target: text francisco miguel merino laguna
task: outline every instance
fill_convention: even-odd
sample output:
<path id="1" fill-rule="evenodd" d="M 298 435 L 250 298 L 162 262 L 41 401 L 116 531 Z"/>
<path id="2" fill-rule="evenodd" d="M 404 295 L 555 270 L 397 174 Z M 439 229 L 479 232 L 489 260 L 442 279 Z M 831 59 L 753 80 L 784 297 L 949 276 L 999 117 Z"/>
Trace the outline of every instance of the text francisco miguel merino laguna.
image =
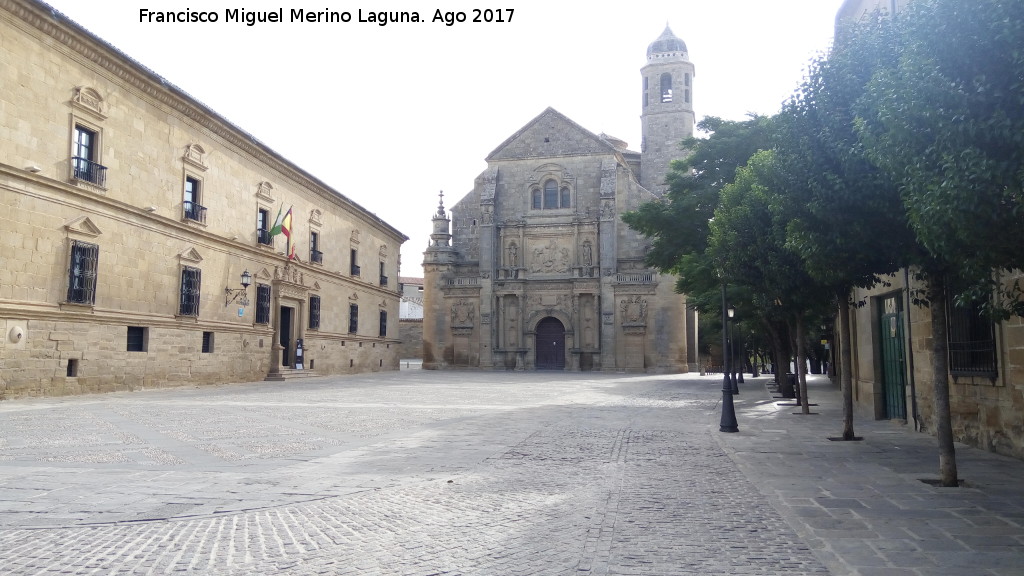
<path id="1" fill-rule="evenodd" d="M 222 18 L 221 13 L 214 11 L 195 11 L 188 9 L 181 11 L 162 11 L 140 8 L 139 15 L 139 23 L 242 23 L 248 26 L 253 26 L 258 23 L 277 23 L 290 22 L 313 23 L 371 23 L 382 26 L 392 23 L 405 23 L 428 22 L 416 11 L 364 11 L 358 8 L 353 19 L 352 11 L 333 11 L 329 10 L 315 11 L 298 8 L 289 9 L 287 13 L 288 19 L 284 8 L 265 11 L 254 11 L 242 9 L 224 9 Z M 438 22 L 450 26 L 456 23 L 470 22 L 485 23 L 510 23 L 515 9 L 475 9 L 468 11 L 451 11 L 447 12 L 437 9 L 429 22 Z"/>

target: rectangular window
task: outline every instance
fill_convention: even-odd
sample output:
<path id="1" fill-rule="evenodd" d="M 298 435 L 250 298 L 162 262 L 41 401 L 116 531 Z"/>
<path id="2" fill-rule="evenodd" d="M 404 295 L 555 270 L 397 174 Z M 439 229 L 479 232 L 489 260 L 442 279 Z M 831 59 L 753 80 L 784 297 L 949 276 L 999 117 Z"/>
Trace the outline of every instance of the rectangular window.
<path id="1" fill-rule="evenodd" d="M 351 334 L 356 334 L 358 330 L 358 304 L 350 304 L 349 309 L 349 328 L 348 332 Z"/>
<path id="2" fill-rule="evenodd" d="M 379 276 L 380 280 L 379 282 L 380 286 L 387 286 L 389 279 L 385 274 L 385 263 L 380 261 L 379 266 Z"/>
<path id="3" fill-rule="evenodd" d="M 214 332 L 204 331 L 202 334 L 202 353 L 212 353 L 214 346 Z"/>
<path id="4" fill-rule="evenodd" d="M 127 326 L 127 341 L 126 350 L 129 352 L 145 352 L 147 348 L 147 341 L 148 331 L 146 327 L 131 326 Z"/>
<path id="5" fill-rule="evenodd" d="M 387 311 L 382 310 L 380 311 L 379 326 L 379 337 L 384 338 L 387 336 Z"/>
<path id="6" fill-rule="evenodd" d="M 72 147 L 72 169 L 74 178 L 92 183 L 101 186 L 105 186 L 105 174 L 106 168 L 98 163 L 98 133 L 79 124 L 75 125 Z"/>
<path id="7" fill-rule="evenodd" d="M 98 256 L 98 246 L 93 244 L 73 240 L 71 249 L 67 298 L 67 302 L 91 305 L 95 304 L 95 293 L 97 278 Z"/>
<path id="8" fill-rule="evenodd" d="M 200 204 L 200 181 L 192 177 L 186 177 L 184 188 L 183 213 L 183 217 L 188 220 L 205 223 L 206 217 L 206 208 Z"/>
<path id="9" fill-rule="evenodd" d="M 350 249 L 350 272 L 352 276 L 360 276 L 360 268 L 357 263 L 357 249 Z"/>
<path id="10" fill-rule="evenodd" d="M 257 284 L 256 289 L 256 299 L 255 322 L 258 324 L 270 324 L 271 291 L 271 286 L 264 284 Z"/>
<path id="11" fill-rule="evenodd" d="M 321 314 L 321 298 L 317 295 L 311 295 L 309 303 L 309 324 L 308 328 L 312 330 L 317 330 L 320 328 Z"/>
<path id="12" fill-rule="evenodd" d="M 323 255 L 319 248 L 319 233 L 311 230 L 310 235 L 310 262 L 322 264 L 323 260 Z"/>
<path id="13" fill-rule="evenodd" d="M 269 220 L 269 211 L 260 207 L 258 210 L 257 221 L 257 240 L 259 244 L 266 245 L 273 245 L 273 239 L 269 232 L 270 225 Z"/>
<path id="14" fill-rule="evenodd" d="M 199 312 L 201 281 L 201 270 L 187 266 L 183 266 L 181 277 L 179 315 L 184 316 L 198 316 Z"/>
<path id="15" fill-rule="evenodd" d="M 950 372 L 955 378 L 959 376 L 980 376 L 994 379 L 998 376 L 995 334 L 993 322 L 984 315 L 980 303 L 975 302 L 965 307 L 958 307 L 949 301 L 947 308 L 949 363 Z"/>
<path id="16" fill-rule="evenodd" d="M 78 377 L 78 359 L 68 359 L 67 364 L 66 376 L 70 378 L 71 377 Z"/>

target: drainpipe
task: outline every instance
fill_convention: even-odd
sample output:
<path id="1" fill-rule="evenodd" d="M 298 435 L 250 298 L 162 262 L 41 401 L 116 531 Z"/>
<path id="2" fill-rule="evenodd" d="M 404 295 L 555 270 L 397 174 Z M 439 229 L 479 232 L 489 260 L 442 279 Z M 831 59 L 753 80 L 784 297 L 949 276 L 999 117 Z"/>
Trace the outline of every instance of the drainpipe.
<path id="1" fill-rule="evenodd" d="M 914 359 L 913 342 L 912 338 L 910 312 L 911 307 L 910 284 L 909 269 L 904 267 L 904 276 L 906 300 L 906 328 L 907 360 L 908 379 L 911 395 L 911 408 L 915 431 L 920 431 L 920 424 L 916 393 Z"/>

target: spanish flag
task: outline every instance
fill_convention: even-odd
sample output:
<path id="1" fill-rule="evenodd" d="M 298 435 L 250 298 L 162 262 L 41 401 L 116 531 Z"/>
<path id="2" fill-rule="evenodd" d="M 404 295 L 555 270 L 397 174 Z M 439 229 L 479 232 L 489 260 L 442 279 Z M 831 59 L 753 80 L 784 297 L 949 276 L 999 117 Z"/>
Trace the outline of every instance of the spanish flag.
<path id="1" fill-rule="evenodd" d="M 289 207 L 289 209 L 286 213 L 282 214 L 280 207 L 277 217 L 273 226 L 269 231 L 269 236 L 272 237 L 277 235 L 283 233 L 290 238 L 291 227 L 292 223 L 292 207 Z"/>

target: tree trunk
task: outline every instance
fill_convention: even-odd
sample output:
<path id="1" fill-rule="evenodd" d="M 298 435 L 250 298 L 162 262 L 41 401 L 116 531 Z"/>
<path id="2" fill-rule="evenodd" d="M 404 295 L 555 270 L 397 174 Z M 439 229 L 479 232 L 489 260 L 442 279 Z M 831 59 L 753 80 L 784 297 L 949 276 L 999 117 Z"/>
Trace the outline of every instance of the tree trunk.
<path id="1" fill-rule="evenodd" d="M 798 379 L 799 393 L 801 400 L 801 413 L 805 415 L 810 414 L 807 387 L 806 350 L 804 339 L 804 320 L 801 315 L 797 315 L 796 320 L 796 371 Z"/>
<path id="2" fill-rule="evenodd" d="M 842 439 L 847 442 L 855 439 L 853 423 L 852 358 L 852 349 L 850 319 L 849 293 L 841 293 L 839 297 L 840 307 L 839 313 L 840 317 L 840 326 L 839 337 L 841 349 L 841 387 L 843 403 L 843 430 Z"/>
<path id="3" fill-rule="evenodd" d="M 946 304 L 947 300 L 947 289 L 944 277 L 937 275 L 928 278 L 932 329 L 932 348 L 933 387 L 936 434 L 939 450 L 939 472 L 941 485 L 945 487 L 954 487 L 959 485 L 951 418 L 948 375 L 948 352 Z"/>

